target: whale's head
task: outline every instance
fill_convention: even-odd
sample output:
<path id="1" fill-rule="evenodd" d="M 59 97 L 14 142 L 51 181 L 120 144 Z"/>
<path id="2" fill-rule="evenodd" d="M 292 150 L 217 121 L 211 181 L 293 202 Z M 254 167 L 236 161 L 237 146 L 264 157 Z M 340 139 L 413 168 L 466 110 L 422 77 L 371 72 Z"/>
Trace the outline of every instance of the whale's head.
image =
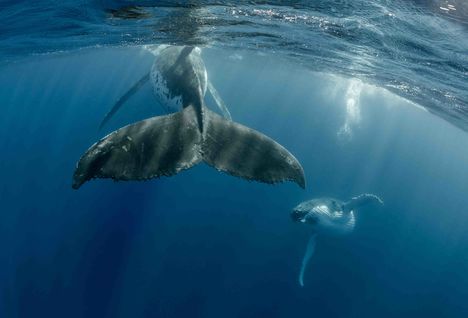
<path id="1" fill-rule="evenodd" d="M 291 212 L 290 216 L 294 222 L 303 223 L 314 224 L 318 224 L 320 221 L 321 217 L 320 213 L 316 213 L 315 209 L 313 208 L 316 206 L 309 201 L 308 202 L 304 202 L 295 207 Z"/>
<path id="2" fill-rule="evenodd" d="M 300 204 L 294 208 L 291 212 L 290 216 L 294 222 L 311 224 L 312 225 L 318 225 L 324 221 L 323 219 L 328 217 L 326 214 L 327 206 L 311 206 L 308 204 Z"/>
<path id="3" fill-rule="evenodd" d="M 291 219 L 295 222 L 301 222 L 301 220 L 303 220 L 307 213 L 307 211 L 302 210 L 294 208 L 291 212 L 290 217 L 291 215 Z"/>
<path id="4" fill-rule="evenodd" d="M 313 228 L 315 232 L 326 233 L 346 233 L 354 228 L 355 220 L 354 215 L 352 211 L 346 213 L 343 209 L 344 203 L 339 200 L 331 198 L 319 198 L 304 202 L 296 206 L 291 212 L 290 216 L 294 222 L 307 224 Z"/>

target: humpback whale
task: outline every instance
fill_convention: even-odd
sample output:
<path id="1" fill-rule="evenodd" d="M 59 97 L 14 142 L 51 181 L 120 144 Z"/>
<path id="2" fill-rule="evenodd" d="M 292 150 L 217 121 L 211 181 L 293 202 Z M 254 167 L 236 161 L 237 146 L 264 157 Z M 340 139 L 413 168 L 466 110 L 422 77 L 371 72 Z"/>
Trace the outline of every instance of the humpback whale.
<path id="1" fill-rule="evenodd" d="M 184 47 L 176 47 L 165 45 L 159 45 L 155 46 L 149 45 L 144 47 L 146 51 L 148 51 L 154 55 L 155 59 L 152 67 L 150 71 L 142 76 L 125 94 L 120 97 L 107 114 L 106 114 L 99 127 L 101 130 L 111 119 L 125 104 L 131 97 L 147 83 L 150 81 L 152 85 L 154 96 L 167 113 L 179 111 L 182 106 L 179 98 L 168 100 L 165 95 L 160 94 L 165 91 L 169 88 L 164 87 L 164 81 L 159 81 L 160 73 L 159 71 L 160 67 L 159 57 L 161 52 L 169 48 L 173 50 L 180 50 Z M 203 91 L 203 97 L 208 90 L 222 114 L 226 119 L 233 120 L 227 107 L 208 77 L 207 78 L 207 87 Z M 201 49 L 197 47 L 193 47 L 191 51 L 187 54 L 200 54 Z"/>
<path id="2" fill-rule="evenodd" d="M 342 235 L 351 233 L 355 229 L 356 219 L 354 213 L 357 208 L 373 202 L 383 204 L 383 202 L 378 196 L 371 194 L 362 194 L 353 198 L 347 202 L 332 198 L 318 198 L 303 202 L 294 208 L 291 213 L 291 218 L 296 222 L 306 224 L 312 228 L 313 232 L 308 242 L 305 253 L 303 258 L 299 275 L 299 284 L 304 287 L 304 274 L 306 267 L 314 253 L 316 242 L 316 238 L 318 234 L 333 235 Z"/>
<path id="3" fill-rule="evenodd" d="M 206 107 L 203 98 L 208 87 L 207 72 L 198 48 L 186 46 L 171 46 L 161 50 L 153 66 L 150 76 L 157 90 L 155 94 L 162 102 L 182 107 L 181 111 L 163 116 L 157 116 L 134 123 L 114 131 L 90 147 L 78 161 L 73 177 L 72 188 L 77 189 L 89 180 L 96 178 L 110 178 L 114 180 L 144 180 L 165 176 L 172 176 L 203 161 L 218 170 L 244 179 L 272 184 L 285 181 L 292 181 L 305 188 L 305 179 L 303 169 L 298 160 L 285 148 L 270 138 L 257 131 L 221 117 Z"/>

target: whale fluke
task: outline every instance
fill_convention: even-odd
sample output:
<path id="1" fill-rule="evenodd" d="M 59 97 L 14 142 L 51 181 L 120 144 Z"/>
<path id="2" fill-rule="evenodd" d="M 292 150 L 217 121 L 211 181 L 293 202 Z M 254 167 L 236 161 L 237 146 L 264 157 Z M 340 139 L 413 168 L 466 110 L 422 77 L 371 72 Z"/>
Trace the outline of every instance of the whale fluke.
<path id="1" fill-rule="evenodd" d="M 108 135 L 90 147 L 78 162 L 73 179 L 73 188 L 77 189 L 88 180 L 95 178 L 111 178 L 115 180 L 143 180 L 165 176 L 170 176 L 204 161 L 217 169 L 242 178 L 268 183 L 275 183 L 285 181 L 292 181 L 305 188 L 305 178 L 302 168 L 296 158 L 283 147 L 268 137 L 254 130 L 225 119 L 204 107 L 204 119 L 205 129 L 200 129 L 196 109 L 190 105 L 180 112 L 164 116 L 153 117 L 124 127 Z"/>
<path id="2" fill-rule="evenodd" d="M 189 107 L 180 112 L 164 116 L 153 117 L 124 127 L 111 133 L 90 147 L 78 162 L 73 178 L 73 188 L 77 189 L 88 180 L 95 178 L 111 178 L 115 180 L 144 180 L 164 176 L 170 176 L 176 174 L 182 170 L 190 168 L 202 160 L 201 149 L 201 136 L 193 107 Z"/>
<path id="3" fill-rule="evenodd" d="M 297 183 L 300 187 L 305 188 L 305 179 L 302 167 L 295 157 L 287 150 L 282 146 L 270 138 L 252 129 L 235 122 L 227 120 L 212 111 L 205 109 L 206 115 L 208 119 L 205 139 L 203 145 L 203 158 L 205 162 L 219 170 L 235 176 L 271 184 L 286 181 L 292 181 Z"/>

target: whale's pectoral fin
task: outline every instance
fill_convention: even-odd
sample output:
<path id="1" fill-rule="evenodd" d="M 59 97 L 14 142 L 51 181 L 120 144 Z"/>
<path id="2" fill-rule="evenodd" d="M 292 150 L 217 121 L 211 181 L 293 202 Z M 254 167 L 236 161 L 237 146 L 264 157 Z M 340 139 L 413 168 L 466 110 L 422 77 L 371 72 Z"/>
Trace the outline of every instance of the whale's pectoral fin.
<path id="1" fill-rule="evenodd" d="M 203 158 L 205 162 L 219 170 L 238 177 L 272 184 L 285 181 L 293 181 L 303 188 L 305 187 L 305 178 L 302 166 L 292 154 L 278 143 L 266 136 L 254 130 L 237 123 L 224 119 L 220 116 L 205 108 L 204 111 L 207 119 L 205 140 L 203 144 Z"/>
<path id="2" fill-rule="evenodd" d="M 190 168 L 202 160 L 201 149 L 201 136 L 193 107 L 189 107 L 178 113 L 150 118 L 122 128 L 110 134 L 89 148 L 79 161 L 74 174 L 73 183 L 73 188 L 77 189 L 85 182 L 93 178 L 111 178 L 115 180 L 143 180 L 161 176 L 168 176 L 176 174 L 182 170 Z"/>
<path id="3" fill-rule="evenodd" d="M 222 99 L 218 92 L 212 84 L 210 80 L 208 80 L 208 89 L 210 93 L 215 101 L 218 107 L 222 113 L 224 118 L 229 120 L 233 120 L 232 119 L 231 115 L 226 105 Z"/>
<path id="4" fill-rule="evenodd" d="M 313 234 L 310 238 L 308 242 L 304 256 L 302 262 L 299 277 L 299 282 L 300 286 L 304 287 L 304 280 L 303 282 L 305 270 L 309 262 L 315 251 L 316 241 L 316 234 Z"/>
<path id="5" fill-rule="evenodd" d="M 150 77 L 150 73 L 149 72 L 146 74 L 135 83 L 123 96 L 118 100 L 107 114 L 106 114 L 99 127 L 100 129 L 120 110 L 127 100 L 131 98 L 138 90 L 142 88 L 145 83 L 147 83 Z"/>
<path id="6" fill-rule="evenodd" d="M 365 193 L 358 196 L 354 197 L 349 201 L 345 203 L 343 207 L 345 211 L 349 212 L 358 207 L 359 207 L 372 203 L 378 203 L 382 205 L 384 204 L 383 200 L 377 196 L 373 194 L 371 194 Z"/>

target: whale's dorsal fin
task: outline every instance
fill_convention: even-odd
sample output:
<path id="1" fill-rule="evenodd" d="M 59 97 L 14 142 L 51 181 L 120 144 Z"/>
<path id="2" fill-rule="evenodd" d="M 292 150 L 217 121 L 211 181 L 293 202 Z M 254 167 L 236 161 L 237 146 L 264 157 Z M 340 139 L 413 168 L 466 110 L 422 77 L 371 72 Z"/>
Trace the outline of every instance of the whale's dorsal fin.
<path id="1" fill-rule="evenodd" d="M 316 242 L 316 238 L 317 234 L 315 233 L 313 234 L 312 234 L 308 241 L 306 249 L 302 262 L 299 277 L 299 283 L 302 288 L 304 285 L 304 280 L 303 282 L 305 270 L 309 262 L 315 251 Z"/>
<path id="2" fill-rule="evenodd" d="M 351 200 L 347 202 L 343 205 L 343 209 L 345 212 L 349 212 L 358 207 L 360 207 L 368 204 L 374 202 L 378 203 L 383 205 L 383 200 L 377 196 L 373 194 L 371 194 L 365 193 L 367 194 L 362 194 L 352 198 Z"/>
<path id="3" fill-rule="evenodd" d="M 140 89 L 149 81 L 150 76 L 150 72 L 148 72 L 142 77 L 118 100 L 107 114 L 106 114 L 99 127 L 99 129 L 102 129 L 107 122 L 119 111 L 128 99 L 129 99 Z"/>

